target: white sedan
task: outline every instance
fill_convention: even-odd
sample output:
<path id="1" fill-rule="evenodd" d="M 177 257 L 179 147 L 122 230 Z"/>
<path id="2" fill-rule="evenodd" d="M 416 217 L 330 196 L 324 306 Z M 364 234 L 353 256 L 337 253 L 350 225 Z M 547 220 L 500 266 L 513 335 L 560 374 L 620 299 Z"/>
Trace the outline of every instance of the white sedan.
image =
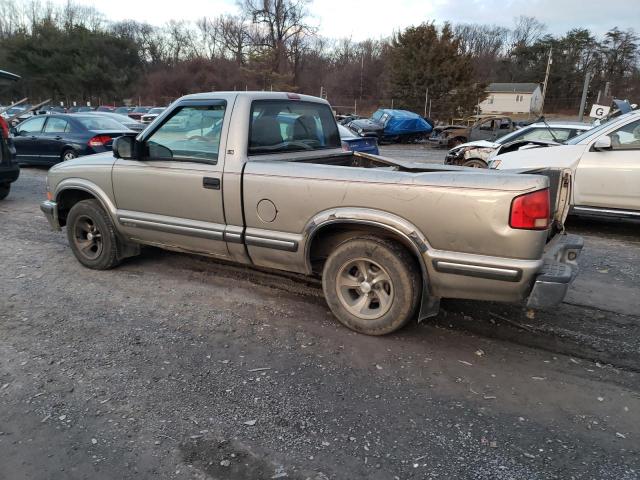
<path id="1" fill-rule="evenodd" d="M 571 172 L 573 183 L 571 203 L 572 213 L 579 214 L 633 218 L 640 219 L 640 111 L 632 111 L 609 121 L 569 140 L 563 145 L 546 148 L 544 147 L 510 152 L 495 157 L 490 163 L 489 168 L 504 170 L 511 169 L 538 169 L 548 167 L 564 167 Z"/>

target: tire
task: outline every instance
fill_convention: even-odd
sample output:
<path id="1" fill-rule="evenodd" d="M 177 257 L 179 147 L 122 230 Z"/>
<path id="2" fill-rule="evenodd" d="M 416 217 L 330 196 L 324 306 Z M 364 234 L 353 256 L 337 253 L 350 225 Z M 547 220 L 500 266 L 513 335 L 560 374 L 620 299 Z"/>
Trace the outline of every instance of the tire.
<path id="1" fill-rule="evenodd" d="M 78 157 L 78 155 L 76 151 L 72 149 L 65 149 L 62 153 L 60 159 L 61 157 L 61 161 L 68 161 Z"/>
<path id="2" fill-rule="evenodd" d="M 10 183 L 6 183 L 4 184 L 0 184 L 0 200 L 2 200 L 6 198 L 9 194 L 10 193 L 11 185 Z"/>
<path id="3" fill-rule="evenodd" d="M 120 262 L 118 253 L 118 242 L 113 224 L 109 216 L 96 200 L 84 200 L 75 204 L 68 213 L 66 224 L 67 236 L 72 251 L 80 263 L 89 268 L 99 270 L 105 270 L 117 266 Z"/>
<path id="4" fill-rule="evenodd" d="M 462 166 L 476 168 L 488 168 L 488 167 L 487 163 L 480 159 L 470 159 L 468 160 L 462 164 Z"/>
<path id="5" fill-rule="evenodd" d="M 369 335 L 384 335 L 397 330 L 405 325 L 415 314 L 420 296 L 422 283 L 419 269 L 411 255 L 398 243 L 371 236 L 350 239 L 339 245 L 329 256 L 324 265 L 322 281 L 325 298 L 332 312 L 343 325 L 357 332 Z"/>

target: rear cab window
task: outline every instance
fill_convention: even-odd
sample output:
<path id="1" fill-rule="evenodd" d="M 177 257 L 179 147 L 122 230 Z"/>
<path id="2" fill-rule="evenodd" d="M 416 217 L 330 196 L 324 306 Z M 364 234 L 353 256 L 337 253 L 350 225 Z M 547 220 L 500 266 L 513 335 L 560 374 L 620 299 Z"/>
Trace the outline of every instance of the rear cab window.
<path id="1" fill-rule="evenodd" d="M 252 102 L 248 155 L 274 154 L 273 153 L 317 150 L 341 148 L 341 143 L 336 123 L 329 105 L 322 103 L 287 100 L 257 100 Z"/>

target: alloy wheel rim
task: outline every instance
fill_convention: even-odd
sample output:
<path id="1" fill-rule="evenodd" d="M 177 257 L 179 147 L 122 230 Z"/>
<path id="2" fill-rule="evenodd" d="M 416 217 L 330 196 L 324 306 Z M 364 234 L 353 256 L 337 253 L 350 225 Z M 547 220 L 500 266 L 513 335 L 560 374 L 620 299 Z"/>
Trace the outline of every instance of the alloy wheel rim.
<path id="1" fill-rule="evenodd" d="M 65 153 L 64 157 L 63 157 L 65 161 L 67 161 L 76 158 L 76 155 L 72 152 L 68 152 L 66 153 Z"/>
<path id="2" fill-rule="evenodd" d="M 376 262 L 365 258 L 359 258 L 347 262 L 340 268 L 337 276 L 336 287 L 338 299 L 346 310 L 351 314 L 361 319 L 372 320 L 379 318 L 386 314 L 392 306 L 395 294 L 392 281 L 387 271 Z"/>
<path id="3" fill-rule="evenodd" d="M 103 249 L 103 242 L 102 235 L 95 223 L 90 217 L 82 215 L 78 218 L 75 224 L 74 231 L 74 242 L 77 248 L 86 259 L 93 260 L 99 257 Z"/>

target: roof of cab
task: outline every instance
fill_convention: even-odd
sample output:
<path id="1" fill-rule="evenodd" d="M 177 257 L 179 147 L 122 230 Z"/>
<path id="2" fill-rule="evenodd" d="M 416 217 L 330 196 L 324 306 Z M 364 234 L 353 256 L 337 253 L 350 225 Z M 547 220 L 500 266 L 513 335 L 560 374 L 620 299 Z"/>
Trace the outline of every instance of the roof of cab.
<path id="1" fill-rule="evenodd" d="M 294 100 L 329 104 L 326 100 L 318 97 L 289 92 L 276 92 L 254 91 L 214 91 L 212 92 L 207 92 L 187 95 L 178 99 L 178 101 L 185 100 L 203 100 L 221 98 L 225 98 L 246 97 L 252 100 Z"/>

